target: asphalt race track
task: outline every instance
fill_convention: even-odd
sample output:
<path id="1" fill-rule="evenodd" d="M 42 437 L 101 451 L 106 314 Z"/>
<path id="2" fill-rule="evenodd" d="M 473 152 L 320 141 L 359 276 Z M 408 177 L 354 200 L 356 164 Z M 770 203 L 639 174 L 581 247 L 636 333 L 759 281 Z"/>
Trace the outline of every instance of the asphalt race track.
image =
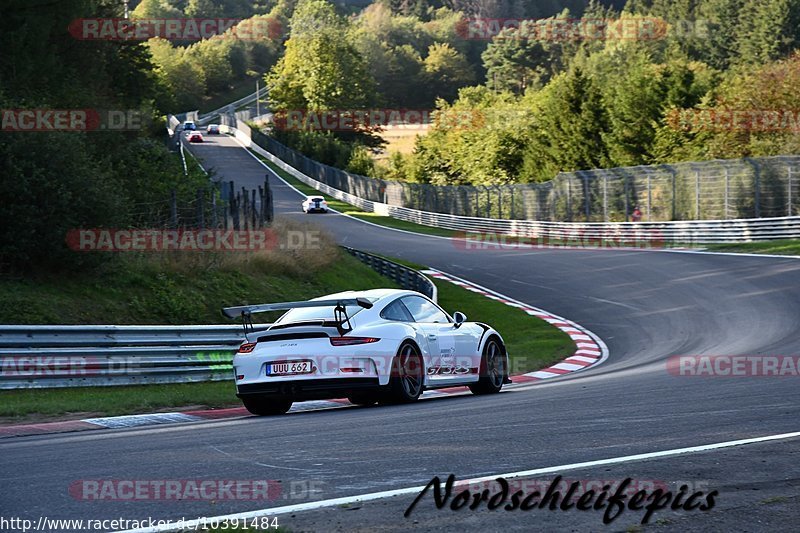
<path id="1" fill-rule="evenodd" d="M 658 511 L 644 529 L 706 531 L 757 531 L 796 530 L 800 515 L 800 437 L 646 459 L 570 468 L 566 465 L 800 431 L 800 377 L 678 377 L 666 371 L 666 360 L 673 355 L 800 355 L 800 259 L 645 251 L 537 250 L 467 250 L 448 240 L 373 227 L 340 215 L 303 215 L 298 194 L 272 175 L 271 182 L 278 214 L 320 224 L 346 245 L 427 264 L 576 321 L 600 336 L 609 347 L 610 359 L 596 368 L 489 397 L 463 396 L 440 398 L 405 406 L 342 409 L 138 429 L 93 431 L 80 434 L 13 438 L 0 441 L 3 515 L 60 518 L 189 518 L 213 516 L 425 485 L 434 475 L 464 479 L 555 467 L 537 478 L 549 481 L 559 473 L 571 480 L 647 480 L 675 487 L 684 482 L 706 492 L 719 491 L 713 511 Z M 640 523 L 645 511 L 626 510 L 609 526 L 602 524 L 603 511 L 504 511 L 436 509 L 429 493 L 407 519 L 402 514 L 415 497 L 409 495 L 279 515 L 279 523 L 290 531 L 373 530 L 521 530 L 624 531 Z M 279 479 L 284 492 L 274 501 L 86 501 L 69 494 L 71 483 L 87 480 Z M 209 142 L 191 149 L 222 178 L 252 189 L 262 183 L 267 170 L 228 136 L 208 136 Z"/>

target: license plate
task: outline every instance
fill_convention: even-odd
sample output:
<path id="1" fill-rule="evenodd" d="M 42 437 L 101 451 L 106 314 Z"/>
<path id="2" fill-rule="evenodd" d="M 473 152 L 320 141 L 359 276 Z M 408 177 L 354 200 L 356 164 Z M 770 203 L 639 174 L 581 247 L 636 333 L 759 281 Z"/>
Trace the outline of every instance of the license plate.
<path id="1" fill-rule="evenodd" d="M 266 375 L 281 375 L 304 374 L 313 372 L 312 361 L 290 361 L 283 363 L 272 363 L 267 365 L 266 370 Z"/>

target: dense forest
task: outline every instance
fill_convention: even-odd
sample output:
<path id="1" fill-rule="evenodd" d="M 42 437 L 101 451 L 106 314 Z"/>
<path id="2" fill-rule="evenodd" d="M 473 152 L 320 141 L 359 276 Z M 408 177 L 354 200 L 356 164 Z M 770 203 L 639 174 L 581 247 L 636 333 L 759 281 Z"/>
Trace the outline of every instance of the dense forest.
<path id="1" fill-rule="evenodd" d="M 375 145 L 369 132 L 354 140 L 350 132 L 275 132 L 279 139 L 318 159 L 353 171 L 393 179 L 442 184 L 500 184 L 550 180 L 558 171 L 797 152 L 800 57 L 796 52 L 800 39 L 800 0 L 630 1 L 621 7 L 600 3 L 555 6 L 557 14 L 531 13 L 510 2 L 464 2 L 413 10 L 398 9 L 398 2 L 376 2 L 355 15 L 344 16 L 323 0 L 301 0 L 289 27 L 306 25 L 309 19 L 325 21 L 311 39 L 290 31 L 283 56 L 267 77 L 275 109 L 355 109 L 373 106 L 436 108 L 436 121 L 429 134 L 419 137 L 413 155 L 394 154 L 387 165 L 376 166 L 361 147 Z M 478 38 L 465 37 L 464 25 L 475 18 L 531 17 L 529 22 Z M 551 30 L 558 26 L 585 31 L 579 22 L 634 29 L 633 34 L 611 31 L 589 38 L 579 31 L 566 37 Z M 319 80 L 312 73 L 348 72 L 348 76 Z"/>
<path id="2" fill-rule="evenodd" d="M 204 182 L 203 175 L 184 176 L 179 159 L 166 148 L 163 114 L 196 109 L 252 89 L 254 80 L 264 80 L 269 89 L 273 111 L 389 108 L 434 110 L 430 132 L 418 138 L 412 154 L 396 154 L 378 165 L 369 151 L 382 143 L 375 131 L 273 130 L 278 139 L 322 161 L 368 175 L 439 184 L 495 184 L 548 180 L 561 170 L 798 152 L 798 110 L 800 106 L 800 0 L 630 0 L 626 3 L 567 0 L 420 0 L 330 1 L 322 0 L 131 0 L 128 5 L 132 19 L 226 18 L 247 21 L 268 20 L 275 31 L 260 38 L 239 39 L 235 27 L 209 39 L 181 41 L 158 38 L 136 40 L 76 39 L 68 29 L 77 19 L 122 17 L 124 5 L 117 0 L 7 0 L 0 19 L 5 49 L 0 56 L 0 105 L 3 110 L 42 109 L 95 109 L 135 111 L 143 119 L 141 127 L 124 131 L 14 132 L 4 124 L 0 143 L 2 211 L 0 215 L 0 271 L 35 264 L 80 267 L 91 258 L 68 253 L 62 243 L 68 228 L 139 224 L 147 206 L 163 201 L 172 189 L 189 199 Z M 564 37 L 552 28 L 584 29 L 587 20 L 608 26 L 600 37 Z M 472 35 L 475 20 L 528 19 L 524 24 Z M 650 29 L 638 38 L 608 30 L 616 25 Z M 746 117 L 731 121 L 732 109 Z"/>

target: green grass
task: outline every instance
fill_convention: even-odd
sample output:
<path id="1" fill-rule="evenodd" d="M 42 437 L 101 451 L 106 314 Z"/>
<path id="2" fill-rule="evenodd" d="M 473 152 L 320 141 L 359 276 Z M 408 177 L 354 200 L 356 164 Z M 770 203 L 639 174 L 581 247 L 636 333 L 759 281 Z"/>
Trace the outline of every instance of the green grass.
<path id="1" fill-rule="evenodd" d="M 464 312 L 470 321 L 485 322 L 498 331 L 504 339 L 509 356 L 511 373 L 528 372 L 544 368 L 565 358 L 574 351 L 575 345 L 568 335 L 547 323 L 520 310 L 459 287 L 449 282 L 435 280 L 438 291 L 438 303 L 451 314 L 456 311 Z"/>
<path id="2" fill-rule="evenodd" d="M 340 252 L 333 263 L 318 271 L 301 272 L 281 271 L 279 265 L 234 264 L 223 268 L 203 263 L 204 258 L 196 258 L 196 266 L 187 265 L 177 268 L 150 258 L 141 259 L 120 257 L 101 272 L 67 277 L 47 277 L 0 281 L 0 323 L 7 324 L 216 324 L 230 322 L 221 313 L 221 307 L 267 301 L 289 301 L 305 299 L 332 292 L 385 286 L 390 282 L 344 252 Z"/>
<path id="3" fill-rule="evenodd" d="M 108 387 L 83 387 L 64 389 L 31 389 L 0 392 L 0 415 L 7 423 L 20 423 L 45 420 L 51 417 L 61 419 L 67 414 L 71 418 L 84 418 L 96 416 L 111 416 L 138 413 L 150 413 L 162 410 L 173 410 L 188 406 L 196 406 L 213 408 L 236 407 L 241 405 L 235 394 L 235 388 L 232 381 L 220 381 L 216 382 L 175 384 L 167 385 L 143 385 Z"/>
<path id="4" fill-rule="evenodd" d="M 784 255 L 800 255 L 800 239 L 787 239 L 785 240 L 779 240 L 764 242 L 717 244 L 707 245 L 703 246 L 709 251 L 727 252 L 750 253 Z"/>
<path id="5" fill-rule="evenodd" d="M 387 227 L 409 231 L 417 233 L 447 237 L 459 236 L 459 232 L 400 220 L 390 217 L 364 211 L 345 202 L 333 198 L 302 182 L 267 159 L 253 152 L 253 154 L 266 164 L 283 179 L 306 195 L 320 194 L 324 195 L 330 207 L 340 212 L 361 220 Z"/>

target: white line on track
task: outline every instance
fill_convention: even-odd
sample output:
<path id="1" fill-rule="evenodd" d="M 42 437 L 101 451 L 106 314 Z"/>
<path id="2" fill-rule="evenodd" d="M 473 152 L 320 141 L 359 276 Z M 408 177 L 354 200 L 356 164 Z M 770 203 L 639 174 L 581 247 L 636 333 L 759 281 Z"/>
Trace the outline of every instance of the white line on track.
<path id="1" fill-rule="evenodd" d="M 575 463 L 493 475 L 457 481 L 462 485 L 492 481 L 499 477 L 508 479 L 538 475 L 558 473 L 563 471 L 663 458 L 778 440 L 783 440 L 800 437 L 800 431 L 794 432 L 674 449 Z M 416 486 L 392 490 L 330 499 L 219 516 L 206 518 L 205 523 L 210 523 L 236 520 L 250 520 L 266 516 L 270 517 L 319 509 L 420 493 L 426 486 Z M 181 526 L 175 524 L 130 530 L 124 533 L 155 533 L 188 529 L 196 529 L 204 523 L 202 519 L 184 522 Z"/>

